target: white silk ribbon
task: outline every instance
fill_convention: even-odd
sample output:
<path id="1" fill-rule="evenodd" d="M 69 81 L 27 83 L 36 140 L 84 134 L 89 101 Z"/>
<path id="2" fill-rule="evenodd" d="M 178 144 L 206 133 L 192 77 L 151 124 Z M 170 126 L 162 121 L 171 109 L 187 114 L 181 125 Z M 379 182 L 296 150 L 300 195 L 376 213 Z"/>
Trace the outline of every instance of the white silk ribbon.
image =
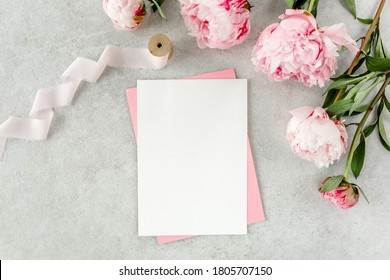
<path id="1" fill-rule="evenodd" d="M 78 57 L 65 71 L 62 75 L 62 79 L 63 83 L 57 86 L 38 90 L 28 118 L 18 117 L 9 117 L 5 122 L 0 125 L 0 160 L 2 157 L 5 149 L 7 138 L 15 138 L 29 140 L 46 140 L 54 114 L 53 109 L 70 105 L 77 89 L 82 81 L 87 81 L 92 83 L 96 82 L 107 66 L 112 67 L 155 69 L 163 68 L 167 63 L 169 54 L 161 57 L 153 56 L 148 49 L 132 48 L 124 48 L 108 45 L 104 50 L 98 61 L 91 60 L 83 57 Z"/>

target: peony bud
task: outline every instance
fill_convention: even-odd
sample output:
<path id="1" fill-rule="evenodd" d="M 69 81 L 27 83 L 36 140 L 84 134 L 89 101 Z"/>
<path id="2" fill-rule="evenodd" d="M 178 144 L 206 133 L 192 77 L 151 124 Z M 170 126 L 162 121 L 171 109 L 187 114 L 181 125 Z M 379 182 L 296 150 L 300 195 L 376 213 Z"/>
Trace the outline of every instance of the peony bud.
<path id="1" fill-rule="evenodd" d="M 136 30 L 143 21 L 146 15 L 146 11 L 145 6 L 143 0 L 103 0 L 103 6 L 106 13 L 111 19 L 114 25 L 120 29 L 126 31 L 132 31 Z"/>
<path id="2" fill-rule="evenodd" d="M 359 191 L 357 186 L 353 184 L 346 182 L 348 181 L 343 180 L 336 188 L 331 191 L 326 192 L 322 192 L 320 191 L 324 198 L 328 200 L 335 206 L 341 209 L 346 209 L 350 208 L 354 206 L 358 203 L 359 197 Z M 323 181 L 321 188 L 330 178 L 328 178 Z"/>

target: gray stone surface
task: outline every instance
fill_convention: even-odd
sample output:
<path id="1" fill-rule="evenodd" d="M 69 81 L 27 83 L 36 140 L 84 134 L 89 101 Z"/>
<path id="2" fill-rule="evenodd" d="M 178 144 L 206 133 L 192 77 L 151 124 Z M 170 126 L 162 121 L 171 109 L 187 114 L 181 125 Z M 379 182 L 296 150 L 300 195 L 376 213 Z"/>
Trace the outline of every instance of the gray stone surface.
<path id="1" fill-rule="evenodd" d="M 200 50 L 192 37 L 187 36 L 177 1 L 171 0 L 164 5 L 169 22 L 164 22 L 154 15 L 149 17 L 137 32 L 127 33 L 115 30 L 103 12 L 101 0 L 69 1 L 29 1 L 2 1 L 0 12 L 0 124 L 11 115 L 27 116 L 38 88 L 59 84 L 62 72 L 78 56 L 97 59 L 106 44 L 144 47 L 151 36 L 158 32 L 167 33 L 174 43 L 176 51 L 167 68 L 160 71 L 144 70 L 108 69 L 96 84 L 83 84 L 71 107 L 57 109 L 48 141 L 35 142 L 10 140 L 3 160 L 0 164 L 0 259 L 241 259 L 390 259 L 390 216 L 389 171 L 390 155 L 379 143 L 376 135 L 369 138 L 366 165 L 359 182 L 372 202 L 368 206 L 363 199 L 354 209 L 342 211 L 333 207 L 318 194 L 316 185 L 328 175 L 342 174 L 346 159 L 328 169 L 319 169 L 293 155 L 285 139 L 285 130 L 289 115 L 288 110 L 297 106 L 321 104 L 323 89 L 309 88 L 295 82 L 276 83 L 268 81 L 265 76 L 254 72 L 250 59 L 251 50 L 261 30 L 271 23 L 283 12 L 283 1 L 253 1 L 252 30 L 248 39 L 241 45 L 231 50 Z M 249 130 L 267 221 L 250 226 L 247 236 L 204 236 L 162 246 L 157 245 L 155 238 L 141 238 L 137 236 L 136 144 L 131 125 L 124 89 L 136 85 L 136 79 L 154 79 L 175 78 L 233 67 L 239 77 L 249 79 Z M 354 39 L 362 36 L 367 27 L 357 23 L 342 6 L 339 1 L 321 1 L 319 23 L 323 26 L 345 21 Z M 358 10 L 361 17 L 371 17 L 379 1 L 360 1 Z M 386 43 L 390 46 L 390 2 L 385 8 L 382 27 Z M 340 70 L 345 69 L 352 58 L 345 52 L 340 59 Z"/>

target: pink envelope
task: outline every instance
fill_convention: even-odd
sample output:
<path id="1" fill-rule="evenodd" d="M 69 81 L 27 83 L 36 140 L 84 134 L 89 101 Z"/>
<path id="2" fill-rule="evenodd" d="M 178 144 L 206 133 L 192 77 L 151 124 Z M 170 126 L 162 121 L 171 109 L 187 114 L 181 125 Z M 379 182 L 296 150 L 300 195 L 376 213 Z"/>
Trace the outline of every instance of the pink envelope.
<path id="1" fill-rule="evenodd" d="M 250 144 L 248 139 L 248 159 L 247 163 L 248 167 L 247 194 L 247 223 L 251 224 L 264 221 L 265 220 L 259 187 L 256 175 Z M 137 88 L 130 88 L 126 90 L 126 92 L 135 136 L 137 137 Z M 218 71 L 190 77 L 183 79 L 235 79 L 236 77 L 234 69 L 228 69 L 226 70 Z M 194 236 L 158 236 L 157 240 L 159 244 L 162 244 L 189 238 Z"/>

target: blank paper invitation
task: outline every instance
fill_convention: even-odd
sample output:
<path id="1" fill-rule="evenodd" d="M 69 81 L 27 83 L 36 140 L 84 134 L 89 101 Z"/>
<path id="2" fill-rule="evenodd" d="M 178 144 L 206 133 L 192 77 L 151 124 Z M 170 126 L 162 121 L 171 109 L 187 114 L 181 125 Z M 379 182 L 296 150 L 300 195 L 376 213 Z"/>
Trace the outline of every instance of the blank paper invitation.
<path id="1" fill-rule="evenodd" d="M 138 116 L 138 202 L 139 236 L 172 235 L 245 234 L 247 226 L 247 80 L 152 80 L 138 82 L 137 112 Z"/>

